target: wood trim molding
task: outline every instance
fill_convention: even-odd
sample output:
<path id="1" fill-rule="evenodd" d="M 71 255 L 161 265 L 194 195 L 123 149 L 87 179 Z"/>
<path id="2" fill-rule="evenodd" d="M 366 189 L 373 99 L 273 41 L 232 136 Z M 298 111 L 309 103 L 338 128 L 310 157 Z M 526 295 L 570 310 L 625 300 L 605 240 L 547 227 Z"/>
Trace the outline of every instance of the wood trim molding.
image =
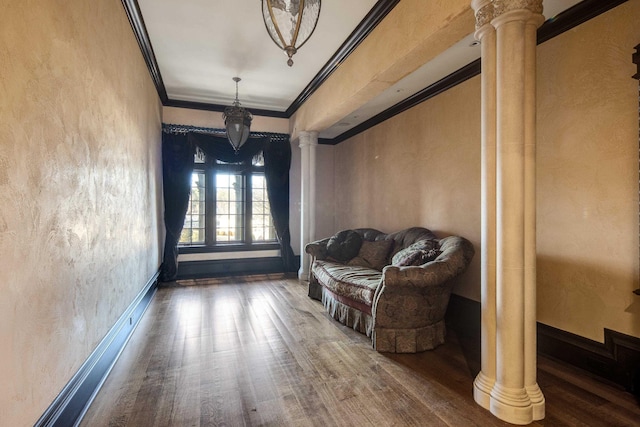
<path id="1" fill-rule="evenodd" d="M 579 368 L 590 374 L 615 384 L 636 395 L 640 396 L 640 338 L 627 335 L 608 329 L 604 328 L 604 343 L 600 343 L 560 329 L 537 322 L 537 341 L 538 353 Z M 481 303 L 458 295 L 452 294 L 446 316 L 447 327 L 452 329 L 460 336 L 470 338 L 480 344 Z"/>
<path id="2" fill-rule="evenodd" d="M 300 107 L 322 84 L 346 58 L 386 16 L 401 0 L 379 0 L 338 50 L 288 108 L 285 112 L 269 110 L 251 109 L 252 114 L 263 116 L 281 118 L 290 118 Z M 335 145 L 441 93 L 480 73 L 479 60 L 476 60 L 440 80 L 361 124 L 332 139 L 319 139 L 320 144 Z M 222 112 L 226 106 L 214 104 L 169 99 L 161 75 L 137 0 L 121 0 L 162 103 L 165 106 Z M 538 30 L 538 45 L 623 3 L 628 0 L 613 0 L 606 2 L 599 0 L 585 0 L 547 21 Z"/>
<path id="3" fill-rule="evenodd" d="M 335 145 L 393 117 L 461 83 L 475 76 L 480 74 L 481 66 L 480 58 L 470 63 L 424 89 L 414 94 L 384 111 L 332 139 L 323 139 L 318 141 L 321 143 Z"/>
<path id="4" fill-rule="evenodd" d="M 547 356 L 580 368 L 594 375 L 614 383 L 635 394 L 640 395 L 640 339 L 604 328 L 604 343 L 600 343 L 538 322 L 537 332 L 538 352 Z"/>
<path id="5" fill-rule="evenodd" d="M 326 80 L 337 68 L 360 44 L 401 0 L 378 0 L 374 6 L 347 39 L 293 102 L 286 111 L 287 117 L 291 117 L 301 106 Z"/>
<path id="6" fill-rule="evenodd" d="M 77 425 L 84 415 L 125 346 L 157 290 L 157 283 L 160 271 L 158 270 L 148 281 L 144 287 L 87 359 L 36 423 L 34 427 L 63 427 Z"/>
<path id="7" fill-rule="evenodd" d="M 481 70 L 480 58 L 445 77 L 439 81 L 413 95 L 357 126 L 332 139 L 320 139 L 319 144 L 335 145 L 360 133 L 447 90 L 479 74 Z M 628 0 L 613 0 L 609 2 L 603 2 L 599 0 L 585 0 L 564 11 L 552 19 L 548 19 L 538 30 L 537 43 L 540 44 L 597 16 L 627 1 Z"/>
<path id="8" fill-rule="evenodd" d="M 262 116 L 282 118 L 289 118 L 320 86 L 397 4 L 401 0 L 379 0 L 351 34 L 318 73 L 292 103 L 285 112 L 257 109 L 251 109 L 252 114 Z M 121 0 L 157 91 L 163 105 L 174 107 L 222 112 L 226 106 L 214 104 L 169 99 L 150 40 L 137 0 Z"/>
<path id="9" fill-rule="evenodd" d="M 537 36 L 537 43 L 541 44 L 603 13 L 624 3 L 629 0 L 611 0 L 607 1 L 597 0 L 583 0 L 583 1 L 564 11 L 555 17 L 547 17 L 545 24 L 538 29 Z"/>
<path id="10" fill-rule="evenodd" d="M 244 275 L 259 274 L 286 273 L 281 257 L 265 257 L 261 258 L 245 258 L 218 260 L 196 261 L 181 261 L 178 266 L 177 280 L 188 279 Z M 299 265 L 299 256 L 297 256 L 296 265 Z"/>
<path id="11" fill-rule="evenodd" d="M 150 74 L 156 88 L 158 94 L 163 105 L 169 100 L 156 58 L 154 53 L 144 21 L 142 17 L 139 5 L 137 0 L 121 0 L 122 3 L 137 41 Z"/>

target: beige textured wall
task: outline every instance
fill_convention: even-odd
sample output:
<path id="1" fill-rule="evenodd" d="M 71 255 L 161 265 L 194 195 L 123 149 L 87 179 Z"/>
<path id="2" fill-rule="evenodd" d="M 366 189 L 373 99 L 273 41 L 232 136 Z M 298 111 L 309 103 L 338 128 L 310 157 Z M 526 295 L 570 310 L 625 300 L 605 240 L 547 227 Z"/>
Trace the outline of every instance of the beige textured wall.
<path id="1" fill-rule="evenodd" d="M 152 276 L 160 265 L 161 213 L 160 104 L 120 0 L 54 2 L 41 0 L 24 2 L 3 1 L 0 34 L 0 257 L 3 266 L 0 270 L 0 384 L 0 424 L 8 426 L 32 426 Z"/>
<path id="2" fill-rule="evenodd" d="M 631 61 L 632 48 L 640 43 L 640 0 L 632 0 L 540 46 L 538 51 L 538 315 L 541 322 L 602 342 L 603 327 L 640 337 L 640 297 L 631 294 L 638 284 L 638 82 L 630 77 L 635 73 L 635 66 Z"/>
<path id="3" fill-rule="evenodd" d="M 635 67 L 631 62 L 632 48 L 640 42 L 640 0 L 632 0 L 538 47 L 538 189 L 538 320 L 544 323 L 601 342 L 604 327 L 640 338 L 640 298 L 631 293 L 638 285 L 638 82 L 631 78 Z M 441 234 L 460 234 L 474 242 L 477 251 L 471 269 L 457 282 L 454 292 L 478 301 L 480 297 L 480 82 L 476 77 L 335 147 L 335 230 L 368 225 L 386 231 L 395 231 L 411 225 L 423 225 Z"/>
<path id="4" fill-rule="evenodd" d="M 335 151 L 335 230 L 362 227 L 373 227 L 385 232 L 394 232 L 410 226 L 425 226 L 441 236 L 456 234 L 466 237 L 473 243 L 479 253 L 480 227 L 480 78 L 476 77 L 456 87 L 336 146 Z M 479 301 L 479 283 L 480 259 L 479 254 L 474 257 L 471 267 L 457 282 L 454 292 Z"/>
<path id="5" fill-rule="evenodd" d="M 189 125 L 203 127 L 222 129 L 224 128 L 224 121 L 221 112 L 171 107 L 163 107 L 162 119 L 164 123 L 170 124 Z M 279 133 L 289 133 L 289 119 L 260 116 L 254 115 L 251 128 L 252 131 L 257 131 Z"/>

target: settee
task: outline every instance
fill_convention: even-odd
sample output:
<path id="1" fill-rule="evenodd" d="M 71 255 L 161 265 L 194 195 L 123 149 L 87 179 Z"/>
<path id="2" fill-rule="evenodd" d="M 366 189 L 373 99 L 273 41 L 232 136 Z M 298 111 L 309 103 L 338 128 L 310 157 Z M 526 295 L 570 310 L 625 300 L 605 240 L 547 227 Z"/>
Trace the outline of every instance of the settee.
<path id="1" fill-rule="evenodd" d="M 439 239 L 430 230 L 420 227 L 413 227 L 395 233 L 387 234 L 371 228 L 344 230 L 331 237 L 309 243 L 305 247 L 305 252 L 311 255 L 311 263 L 309 281 L 309 297 L 322 301 L 325 308 L 334 319 L 370 337 L 376 350 L 380 352 L 403 353 L 414 353 L 432 349 L 443 343 L 446 332 L 444 318 L 453 284 L 452 280 L 466 269 L 474 255 L 473 245 L 466 239 L 458 236 L 451 236 Z"/>

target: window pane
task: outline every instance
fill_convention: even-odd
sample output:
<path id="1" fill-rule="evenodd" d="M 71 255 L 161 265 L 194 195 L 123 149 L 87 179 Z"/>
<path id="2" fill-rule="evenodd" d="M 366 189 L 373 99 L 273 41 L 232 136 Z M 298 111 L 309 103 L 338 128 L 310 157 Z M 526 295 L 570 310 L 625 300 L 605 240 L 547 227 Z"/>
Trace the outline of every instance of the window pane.
<path id="1" fill-rule="evenodd" d="M 244 188 L 242 175 L 234 173 L 216 173 L 216 241 L 221 242 L 238 242 L 244 240 L 243 217 L 244 219 L 244 202 L 243 198 Z"/>
<path id="2" fill-rule="evenodd" d="M 276 239 L 275 231 L 272 220 L 266 188 L 266 181 L 263 174 L 254 174 L 252 177 L 252 189 L 251 200 L 252 206 L 251 229 L 253 241 L 261 242 L 262 241 L 272 241 Z"/>
<path id="3" fill-rule="evenodd" d="M 192 183 L 189 203 L 183 227 L 179 242 L 180 245 L 185 245 L 204 244 L 205 240 L 205 176 L 203 172 L 194 172 L 192 175 Z"/>

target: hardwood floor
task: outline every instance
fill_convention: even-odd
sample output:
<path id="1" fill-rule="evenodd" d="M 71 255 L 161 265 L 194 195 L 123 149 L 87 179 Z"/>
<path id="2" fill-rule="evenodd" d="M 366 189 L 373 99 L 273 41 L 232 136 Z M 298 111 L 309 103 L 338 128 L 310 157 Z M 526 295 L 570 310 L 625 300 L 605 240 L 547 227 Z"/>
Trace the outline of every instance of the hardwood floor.
<path id="1" fill-rule="evenodd" d="M 472 382 L 479 369 L 477 345 L 449 331 L 446 343 L 435 350 L 413 355 L 380 354 L 374 351 L 368 338 L 341 325 L 327 316 L 320 303 L 305 296 L 307 289 L 296 280 L 273 275 L 182 282 L 173 287 L 160 288 L 127 346 L 82 421 L 81 426 L 337 426 L 507 426 L 472 401 Z M 640 407 L 632 395 L 590 378 L 573 368 L 540 358 L 538 380 L 546 399 L 546 418 L 534 426 L 640 426 Z"/>

